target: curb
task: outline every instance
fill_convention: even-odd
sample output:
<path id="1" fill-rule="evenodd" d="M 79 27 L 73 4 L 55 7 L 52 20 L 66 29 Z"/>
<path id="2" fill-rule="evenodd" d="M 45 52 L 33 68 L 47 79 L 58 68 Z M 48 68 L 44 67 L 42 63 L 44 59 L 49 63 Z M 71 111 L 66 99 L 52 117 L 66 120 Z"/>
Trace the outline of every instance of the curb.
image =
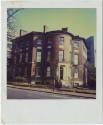
<path id="1" fill-rule="evenodd" d="M 96 97 L 90 97 L 79 95 L 74 95 L 71 93 L 67 94 L 66 92 L 65 94 L 63 93 L 57 92 L 53 91 L 55 92 L 51 91 L 40 90 L 36 90 L 29 88 L 23 88 L 19 86 L 11 86 L 7 85 L 7 87 L 20 89 L 27 90 L 36 91 L 41 92 L 52 93 L 62 95 L 67 95 L 79 97 L 83 97 L 89 99 L 89 98 L 92 99 L 96 99 Z"/>

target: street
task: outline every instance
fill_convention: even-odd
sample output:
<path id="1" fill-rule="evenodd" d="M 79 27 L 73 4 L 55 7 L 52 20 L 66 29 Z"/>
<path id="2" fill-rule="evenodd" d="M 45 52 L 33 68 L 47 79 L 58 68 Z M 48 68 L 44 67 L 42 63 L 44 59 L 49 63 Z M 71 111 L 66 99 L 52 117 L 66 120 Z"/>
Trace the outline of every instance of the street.
<path id="1" fill-rule="evenodd" d="M 80 97 L 68 95 L 64 95 L 51 93 L 43 92 L 35 91 L 20 89 L 16 88 L 12 88 L 8 87 L 7 90 L 7 98 L 10 99 L 84 99 L 84 97 Z"/>

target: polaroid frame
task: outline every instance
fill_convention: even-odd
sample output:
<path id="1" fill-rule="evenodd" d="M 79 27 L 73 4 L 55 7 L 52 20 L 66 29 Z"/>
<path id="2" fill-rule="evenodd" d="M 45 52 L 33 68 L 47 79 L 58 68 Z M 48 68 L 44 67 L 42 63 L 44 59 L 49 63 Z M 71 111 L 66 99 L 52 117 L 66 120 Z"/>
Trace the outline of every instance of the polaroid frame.
<path id="1" fill-rule="evenodd" d="M 26 123 L 30 124 L 35 123 L 49 123 L 60 123 L 76 123 L 102 123 L 103 121 L 102 116 L 103 118 L 103 97 L 102 72 L 102 21 L 102 1 L 100 0 L 83 0 L 85 1 L 77 0 L 68 0 L 70 1 L 64 0 L 43 0 L 23 1 L 10 1 L 6 0 L 8 1 L 2 1 L 2 16 L 1 14 L 2 20 L 2 43 L 1 41 L 2 47 L 2 63 L 1 61 L 2 67 L 2 80 L 1 78 L 2 84 L 2 123 L 8 123 L 12 124 L 17 123 L 22 123 L 20 124 Z M 97 83 L 96 95 L 96 99 L 92 100 L 93 99 L 86 99 L 78 100 L 80 99 L 56 100 L 35 100 L 37 99 L 31 100 L 23 100 L 25 99 L 19 100 L 18 99 L 12 100 L 8 100 L 7 97 L 7 79 L 6 81 L 7 73 L 6 75 L 7 69 L 6 70 L 7 63 L 7 59 L 6 61 L 7 55 L 6 51 L 7 45 L 6 35 L 7 31 L 7 8 L 96 8 L 97 14 L 97 18 L 96 16 L 97 22 L 97 27 L 96 25 L 97 31 L 97 40 L 96 44 L 97 54 L 97 60 L 96 58 L 97 64 L 97 70 L 96 74 L 97 76 L 97 80 L 96 85 Z"/>

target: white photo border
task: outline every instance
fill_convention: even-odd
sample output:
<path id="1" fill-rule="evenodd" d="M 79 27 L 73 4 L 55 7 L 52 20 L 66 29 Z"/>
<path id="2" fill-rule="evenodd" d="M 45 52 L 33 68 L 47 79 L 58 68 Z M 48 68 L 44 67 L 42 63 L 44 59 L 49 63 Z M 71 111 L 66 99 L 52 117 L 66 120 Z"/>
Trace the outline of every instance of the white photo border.
<path id="1" fill-rule="evenodd" d="M 2 40 L 1 45 L 2 43 L 2 63 L 2 80 L 2 91 L 2 122 L 5 123 L 13 123 L 11 124 L 18 123 L 63 123 L 101 123 L 103 119 L 102 120 L 103 114 L 102 106 L 103 104 L 103 97 L 102 72 L 102 1 L 96 0 L 83 0 L 85 1 L 79 0 L 35 0 L 31 1 L 2 1 L 2 33 Z M 97 80 L 96 85 L 97 83 L 96 94 L 96 99 L 80 99 L 56 100 L 46 100 L 38 99 L 30 100 L 23 99 L 21 100 L 17 99 L 13 100 L 7 99 L 7 79 L 6 81 L 7 73 L 6 75 L 7 69 L 7 42 L 6 38 L 7 34 L 7 14 L 6 12 L 7 8 L 96 8 L 97 15 L 96 20 L 97 18 L 96 29 L 96 37 L 97 35 L 96 47 L 97 57 L 96 62 L 97 60 L 96 67 L 96 76 Z"/>

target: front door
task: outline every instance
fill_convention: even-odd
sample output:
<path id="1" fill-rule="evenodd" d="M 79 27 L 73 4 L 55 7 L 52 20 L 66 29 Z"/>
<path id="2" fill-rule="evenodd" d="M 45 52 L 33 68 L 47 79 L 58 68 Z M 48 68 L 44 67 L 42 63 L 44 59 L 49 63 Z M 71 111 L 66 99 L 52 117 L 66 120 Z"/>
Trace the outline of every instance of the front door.
<path id="1" fill-rule="evenodd" d="M 63 76 L 64 72 L 63 67 L 62 65 L 60 68 L 60 80 L 63 80 Z"/>

